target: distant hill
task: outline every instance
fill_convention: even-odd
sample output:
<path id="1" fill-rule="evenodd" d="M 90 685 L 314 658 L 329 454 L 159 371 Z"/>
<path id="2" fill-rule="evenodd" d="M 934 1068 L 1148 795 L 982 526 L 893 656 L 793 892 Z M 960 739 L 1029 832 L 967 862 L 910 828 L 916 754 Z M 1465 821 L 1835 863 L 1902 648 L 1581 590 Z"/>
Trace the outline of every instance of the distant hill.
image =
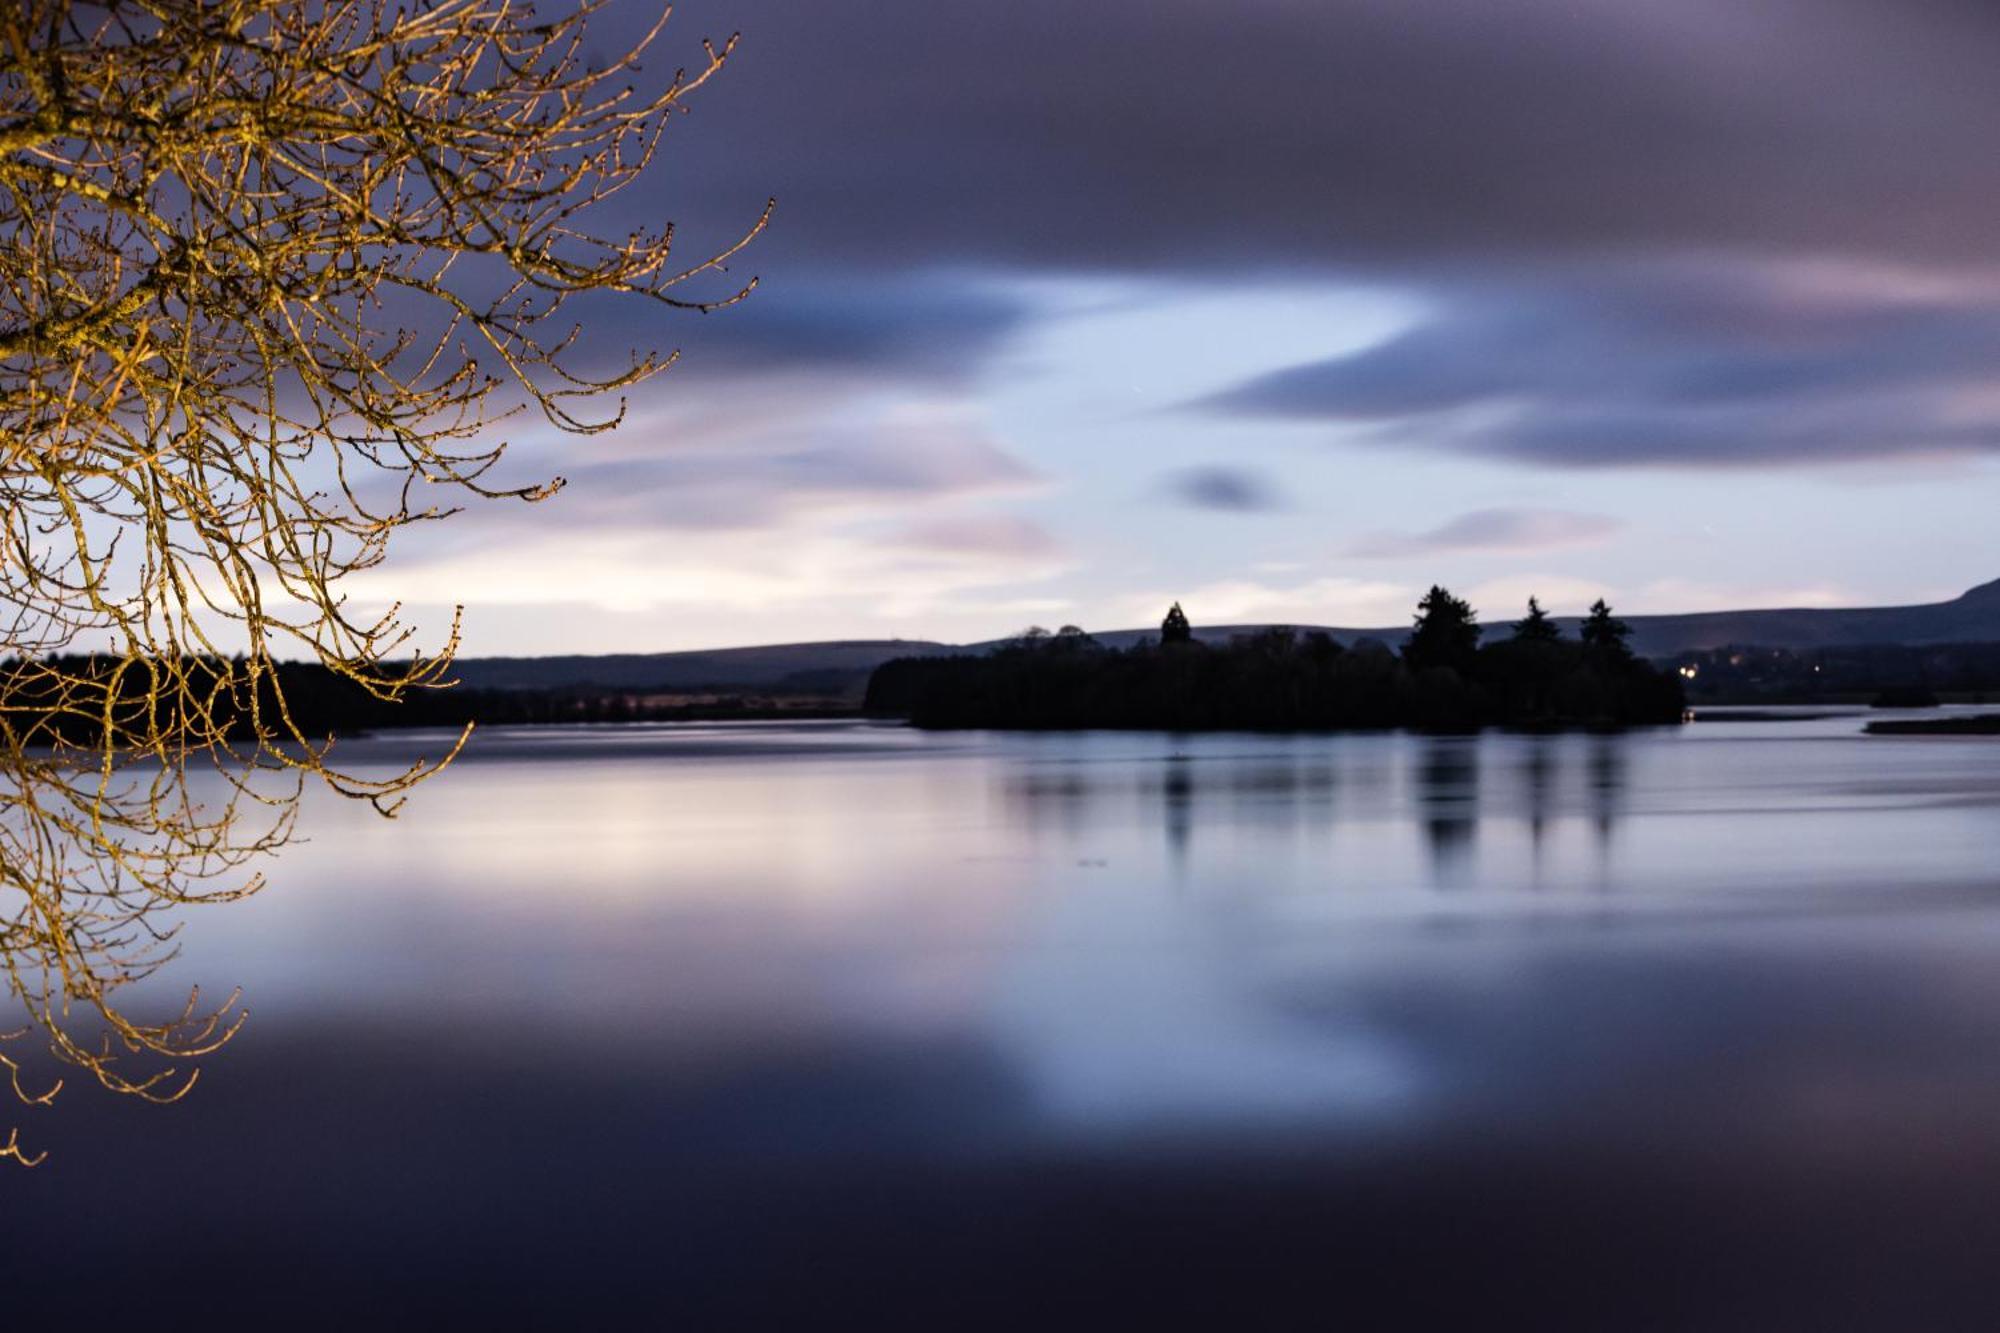
<path id="1" fill-rule="evenodd" d="M 1947 643 L 2000 642 L 2000 579 L 1978 586 L 1948 602 L 1916 606 L 1872 608 L 1797 608 L 1622 616 L 1634 629 L 1632 647 L 1643 656 L 1658 658 L 1734 645 L 1750 645 L 1797 650 L 1869 644 L 1929 645 Z M 1344 643 L 1371 637 L 1396 647 L 1410 631 L 1408 625 L 1365 629 L 1298 625 L 1301 630 L 1322 629 Z M 1246 625 L 1197 627 L 1197 637 L 1217 641 L 1269 626 Z M 1122 630 L 1094 635 L 1108 647 L 1125 647 L 1153 630 Z M 1504 631 L 1516 611 L 1496 614 L 1488 607 L 1484 618 L 1489 633 Z M 1564 633 L 1575 634 L 1581 618 L 1561 618 Z"/>
<path id="2" fill-rule="evenodd" d="M 612 690 L 694 691 L 710 688 L 859 696 L 869 674 L 883 662 L 899 656 L 928 655 L 955 651 L 950 645 L 916 640 L 856 640 L 651 654 L 573 655 L 538 657 L 467 657 L 454 662 L 453 676 L 472 689 L 531 690 L 591 686 Z"/>
<path id="3" fill-rule="evenodd" d="M 1635 631 L 1634 648 L 1645 655 L 1656 656 L 1742 644 L 1797 650 L 1866 644 L 1919 645 L 2000 641 L 2000 580 L 1980 585 L 1949 602 L 1905 607 L 1748 610 L 1628 618 Z"/>
<path id="4" fill-rule="evenodd" d="M 747 690 L 859 698 L 869 674 L 883 662 L 897 657 L 980 651 L 1003 641 L 958 646 L 919 640 L 850 640 L 676 653 L 465 658 L 455 664 L 456 677 L 476 689 L 527 690 L 593 686 L 614 690 Z M 1737 644 L 1803 650 L 1867 644 L 1920 645 L 2000 641 L 2000 579 L 1979 586 L 1948 602 L 1907 607 L 1750 610 L 1624 617 L 1634 629 L 1633 648 L 1642 655 L 1657 658 Z M 1344 643 L 1371 637 L 1399 647 L 1408 625 L 1366 629 L 1298 625 L 1301 630 L 1322 629 Z M 1196 637 L 1216 642 L 1269 625 L 1202 626 L 1197 619 Z M 1128 629 L 1095 634 L 1106 646 L 1125 647 L 1154 629 Z M 1503 631 L 1512 612 L 1486 607 L 1488 625 Z M 1563 620 L 1565 632 L 1574 634 L 1578 620 Z"/>

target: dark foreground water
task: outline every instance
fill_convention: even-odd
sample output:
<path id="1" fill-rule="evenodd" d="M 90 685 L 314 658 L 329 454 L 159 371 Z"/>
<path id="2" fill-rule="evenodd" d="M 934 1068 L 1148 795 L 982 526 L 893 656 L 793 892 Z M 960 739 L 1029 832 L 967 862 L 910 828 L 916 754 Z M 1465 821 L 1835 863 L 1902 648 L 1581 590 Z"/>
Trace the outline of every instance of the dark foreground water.
<path id="1" fill-rule="evenodd" d="M 265 897 L 195 915 L 175 981 L 246 987 L 253 1020 L 185 1104 L 151 1109 L 76 1085 L 51 1109 L 8 1114 L 52 1159 L 34 1172 L 0 1170 L 0 1311 L 82 1326 L 723 1328 L 1211 1325 L 1224 1328 L 1991 1329 L 2000 1312 L 2000 742 L 1864 738 L 1857 715 L 1605 737 L 930 736 L 854 723 L 490 732 L 395 823 L 322 799 Z M 351 745 L 349 764 L 399 764 L 436 739 L 408 735 Z"/>

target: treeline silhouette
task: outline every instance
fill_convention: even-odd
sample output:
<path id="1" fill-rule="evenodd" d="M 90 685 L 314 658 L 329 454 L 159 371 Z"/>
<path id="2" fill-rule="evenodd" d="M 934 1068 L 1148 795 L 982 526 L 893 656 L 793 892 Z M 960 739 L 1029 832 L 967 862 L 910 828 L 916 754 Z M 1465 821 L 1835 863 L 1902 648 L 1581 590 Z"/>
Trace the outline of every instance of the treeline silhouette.
<path id="1" fill-rule="evenodd" d="M 1918 705 L 1948 699 L 1976 702 L 2000 699 L 2000 642 L 1969 642 L 1924 645 L 1880 644 L 1845 645 L 1801 651 L 1743 644 L 1677 655 L 1666 665 L 1687 675 L 1689 696 L 1696 703 L 1762 703 L 1907 702 Z"/>
<path id="2" fill-rule="evenodd" d="M 267 731 L 280 732 L 279 699 L 298 731 L 309 737 L 329 737 L 400 728 L 683 720 L 852 713 L 852 704 L 809 696 L 690 692 L 656 695 L 584 685 L 542 689 L 421 688 L 409 690 L 400 701 L 387 700 L 315 662 L 282 662 L 252 687 L 222 670 L 220 658 L 178 661 L 170 671 L 146 660 L 109 655 L 67 655 L 48 659 L 0 659 L 0 721 L 30 746 L 100 746 L 107 737 L 141 732 L 148 714 L 165 718 L 179 712 L 197 713 L 225 736 L 244 739 L 256 733 L 260 718 Z"/>
<path id="3" fill-rule="evenodd" d="M 1178 603 L 1170 610 L 1159 635 L 1125 650 L 1109 650 L 1074 626 L 1052 634 L 1036 629 L 987 654 L 894 659 L 871 677 L 865 707 L 875 715 L 905 717 L 921 728 L 1318 730 L 1410 728 L 1432 731 L 1468 731 L 1491 725 L 1522 727 L 1610 727 L 1680 722 L 1686 710 L 1680 675 L 1657 670 L 1629 650 L 1630 629 L 1599 600 L 1577 638 L 1566 637 L 1535 600 L 1505 638 L 1485 645 L 1473 607 L 1436 586 L 1423 599 L 1411 634 L 1399 653 L 1372 639 L 1345 647 L 1325 633 L 1276 628 L 1239 636 L 1215 647 L 1198 641 Z"/>

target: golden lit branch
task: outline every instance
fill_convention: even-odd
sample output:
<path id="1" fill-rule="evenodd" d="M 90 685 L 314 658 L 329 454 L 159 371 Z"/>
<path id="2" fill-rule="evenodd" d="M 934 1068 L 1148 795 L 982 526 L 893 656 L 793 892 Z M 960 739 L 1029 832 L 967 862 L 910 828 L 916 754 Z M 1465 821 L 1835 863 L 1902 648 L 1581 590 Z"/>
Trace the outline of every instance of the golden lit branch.
<path id="1" fill-rule="evenodd" d="M 597 0 L 546 17 L 517 0 L 27 0 L 0 8 L 0 654 L 0 954 L 9 987 L 57 1055 L 116 1091 L 164 1101 L 187 1092 L 193 1060 L 225 1043 L 243 1020 L 235 998 L 147 1022 L 125 1015 L 117 995 L 174 956 L 165 909 L 242 897 L 261 886 L 249 863 L 287 841 L 308 781 L 393 813 L 405 791 L 454 757 L 457 747 L 385 779 L 333 769 L 327 738 L 300 724 L 275 664 L 305 658 L 383 701 L 443 684 L 458 628 L 433 655 L 416 654 L 397 616 L 357 617 L 342 595 L 343 579 L 381 563 L 397 530 L 448 515 L 464 497 L 542 499 L 561 485 L 496 483 L 496 422 L 524 409 L 569 432 L 603 431 L 623 419 L 625 394 L 672 362 L 649 352 L 607 369 L 580 355 L 571 302 L 606 295 L 701 311 L 740 300 L 750 285 L 684 296 L 685 284 L 720 270 L 764 225 L 693 263 L 675 254 L 672 228 L 598 236 L 592 212 L 645 173 L 671 115 L 729 59 L 733 39 L 657 90 L 641 91 L 638 59 L 658 41 L 667 12 L 616 61 L 595 67 L 581 53 Z M 36 1105 L 17 1065 L 0 1055 L 15 1095 Z M 33 1162 L 10 1133 L 0 1157 Z"/>

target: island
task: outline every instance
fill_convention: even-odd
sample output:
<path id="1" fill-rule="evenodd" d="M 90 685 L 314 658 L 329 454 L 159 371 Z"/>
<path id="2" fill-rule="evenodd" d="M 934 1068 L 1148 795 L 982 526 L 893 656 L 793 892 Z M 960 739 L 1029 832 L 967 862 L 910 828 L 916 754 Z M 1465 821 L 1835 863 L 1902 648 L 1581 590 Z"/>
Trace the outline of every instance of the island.
<path id="1" fill-rule="evenodd" d="M 1466 732 L 1493 726 L 1533 729 L 1600 728 L 1679 724 L 1687 714 L 1682 676 L 1653 666 L 1630 650 L 1630 630 L 1600 598 L 1573 638 L 1533 599 L 1507 635 L 1488 644 L 1471 604 L 1434 585 L 1419 604 L 1412 631 L 1398 651 L 1372 637 L 1344 645 L 1325 633 L 1272 627 L 1212 645 L 1198 639 L 1178 602 L 1167 612 L 1158 634 L 1124 649 L 1107 648 L 1073 625 L 1052 633 L 1034 628 L 988 652 L 897 658 L 878 667 L 869 681 L 864 708 L 874 716 L 899 717 L 924 728 L 1324 731 L 1403 728 L 1435 732 Z"/>

